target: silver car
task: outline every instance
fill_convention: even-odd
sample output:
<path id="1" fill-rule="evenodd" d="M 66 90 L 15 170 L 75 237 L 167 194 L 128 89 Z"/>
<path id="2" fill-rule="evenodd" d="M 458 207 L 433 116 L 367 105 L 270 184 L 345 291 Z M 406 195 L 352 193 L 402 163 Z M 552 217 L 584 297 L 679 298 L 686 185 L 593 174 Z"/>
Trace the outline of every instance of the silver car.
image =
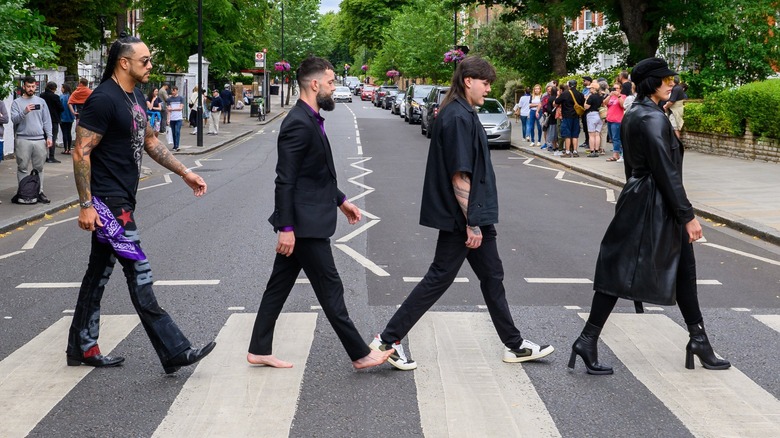
<path id="1" fill-rule="evenodd" d="M 475 107 L 478 117 L 486 132 L 489 146 L 498 147 L 509 148 L 511 141 L 511 123 L 503 106 L 495 99 L 489 98 L 485 98 L 483 105 Z"/>
<path id="2" fill-rule="evenodd" d="M 337 86 L 332 96 L 335 102 L 345 101 L 352 103 L 352 95 L 349 88 L 345 86 Z"/>

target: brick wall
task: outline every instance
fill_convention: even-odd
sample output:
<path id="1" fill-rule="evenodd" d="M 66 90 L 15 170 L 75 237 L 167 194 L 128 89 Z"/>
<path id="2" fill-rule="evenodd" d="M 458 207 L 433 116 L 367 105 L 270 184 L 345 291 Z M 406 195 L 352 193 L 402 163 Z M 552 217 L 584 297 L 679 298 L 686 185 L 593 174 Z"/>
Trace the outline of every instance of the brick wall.
<path id="1" fill-rule="evenodd" d="M 748 131 L 744 137 L 735 137 L 723 134 L 715 134 L 694 132 L 683 130 L 682 135 L 682 140 L 686 148 L 708 154 L 726 156 L 744 159 L 780 163 L 780 140 L 761 138 L 756 138 Z"/>

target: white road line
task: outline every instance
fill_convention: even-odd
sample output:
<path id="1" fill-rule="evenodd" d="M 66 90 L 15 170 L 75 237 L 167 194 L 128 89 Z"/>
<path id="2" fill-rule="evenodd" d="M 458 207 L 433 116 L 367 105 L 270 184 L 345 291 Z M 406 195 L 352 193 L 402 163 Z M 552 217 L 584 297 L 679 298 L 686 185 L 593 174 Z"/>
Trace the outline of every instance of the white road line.
<path id="1" fill-rule="evenodd" d="M 358 154 L 361 155 L 363 154 L 363 150 L 362 146 L 358 146 L 357 151 Z"/>
<path id="2" fill-rule="evenodd" d="M 244 359 L 256 315 L 235 313 L 230 316 L 216 339 L 217 346 L 212 353 L 201 361 L 193 373 L 187 380 L 162 422 L 154 433 L 153 437 L 212 437 L 216 436 L 235 437 L 241 436 L 288 437 L 295 413 L 307 360 L 313 340 L 318 315 L 314 313 L 284 313 L 279 316 L 274 335 L 274 354 L 295 364 L 293 368 L 283 370 L 267 367 L 249 365 Z"/>
<path id="3" fill-rule="evenodd" d="M 403 281 L 405 282 L 414 283 L 418 283 L 424 278 L 422 277 L 403 277 Z M 456 277 L 454 281 L 456 283 L 468 283 L 469 279 L 466 277 Z"/>
<path id="4" fill-rule="evenodd" d="M 308 278 L 299 278 L 294 282 L 297 284 L 310 284 L 310 282 Z"/>
<path id="5" fill-rule="evenodd" d="M 582 308 L 579 306 L 568 305 L 563 307 L 566 309 L 569 310 L 579 310 Z"/>
<path id="6" fill-rule="evenodd" d="M 527 283 L 542 284 L 590 284 L 593 282 L 591 280 L 584 278 L 524 278 Z"/>
<path id="7" fill-rule="evenodd" d="M 16 286 L 16 288 L 23 289 L 40 289 L 63 288 L 78 288 L 82 284 L 79 282 L 41 282 L 37 283 L 22 283 Z M 216 285 L 220 283 L 220 280 L 158 280 L 153 283 L 154 286 L 187 286 L 210 285 Z"/>
<path id="8" fill-rule="evenodd" d="M 606 201 L 612 203 L 616 202 L 614 190 L 610 189 L 606 189 Z"/>
<path id="9" fill-rule="evenodd" d="M 61 312 L 64 314 L 71 314 L 75 313 L 75 309 L 66 309 Z"/>
<path id="10" fill-rule="evenodd" d="M 780 266 L 780 261 L 777 261 L 745 252 L 733 249 L 723 246 L 711 243 L 703 243 L 702 245 L 714 248 L 733 253 L 739 255 L 757 260 L 768 263 L 773 265 Z"/>
<path id="11" fill-rule="evenodd" d="M 729 436 L 752 437 L 776 436 L 780 426 L 780 402 L 734 366 L 725 371 L 705 371 L 695 358 L 697 369 L 692 371 L 682 367 L 689 334 L 665 314 L 616 314 L 611 315 L 602 333 L 601 338 L 635 377 L 653 393 L 685 426 L 693 436 Z M 579 370 L 583 372 L 582 363 L 578 360 Z M 587 319 L 588 315 L 581 312 L 582 319 Z"/>
<path id="12" fill-rule="evenodd" d="M 48 226 L 41 226 L 21 248 L 23 250 L 28 250 L 33 249 L 39 240 L 48 229 Z"/>
<path id="13" fill-rule="evenodd" d="M 4 259 L 7 258 L 24 253 L 26 251 L 16 251 L 2 255 L 0 255 L 0 259 Z"/>
<path id="14" fill-rule="evenodd" d="M 164 186 L 170 184 L 170 182 L 164 182 L 166 183 L 161 183 L 149 186 L 139 188 L 136 190 L 140 191 L 149 189 Z"/>
<path id="15" fill-rule="evenodd" d="M 314 310 L 322 310 L 322 307 L 318 305 L 314 305 L 309 307 L 311 308 L 309 309 Z"/>
<path id="16" fill-rule="evenodd" d="M 780 333 L 780 315 L 753 315 L 753 317 L 774 330 Z"/>
<path id="17" fill-rule="evenodd" d="M 366 211 L 361 209 L 361 215 L 367 217 L 365 218 L 373 220 L 377 220 L 380 218 Z M 352 202 L 351 199 L 350 202 Z"/>
<path id="18" fill-rule="evenodd" d="M 171 183 L 172 181 L 169 173 L 167 173 L 163 175 L 164 179 L 166 183 Z"/>
<path id="19" fill-rule="evenodd" d="M 476 305 L 477 309 L 482 310 L 488 309 L 487 308 L 487 306 L 485 305 Z"/>
<path id="20" fill-rule="evenodd" d="M 230 308 L 229 306 L 227 310 L 232 311 L 244 311 L 245 309 L 245 307 L 243 306 L 231 306 Z"/>
<path id="21" fill-rule="evenodd" d="M 664 308 L 660 307 L 652 306 L 643 307 L 646 309 L 644 310 L 655 311 L 664 311 Z"/>
<path id="22" fill-rule="evenodd" d="M 712 279 L 701 279 L 703 280 L 698 280 L 696 281 L 697 285 L 723 285 L 720 281 Z"/>
<path id="23" fill-rule="evenodd" d="M 0 437 L 25 437 L 41 419 L 85 377 L 95 368 L 87 366 L 68 367 L 61 353 L 55 359 L 45 360 L 29 360 L 33 357 L 40 357 L 42 352 L 59 352 L 67 343 L 68 330 L 72 318 L 68 316 L 60 319 L 27 343 L 0 362 L 0 410 L 3 414 L 3 419 L 0 423 Z M 132 331 L 139 321 L 136 315 L 101 316 L 100 337 L 100 344 L 103 354 L 107 354 Z"/>
<path id="24" fill-rule="evenodd" d="M 379 276 L 389 276 L 390 274 L 386 271 L 367 258 L 350 247 L 344 244 L 335 244 L 335 246 L 344 252 L 366 268 L 375 274 Z"/>
<path id="25" fill-rule="evenodd" d="M 58 225 L 67 222 L 72 221 L 78 219 L 78 216 L 75 216 L 73 217 L 50 223 L 49 226 Z"/>
<path id="26" fill-rule="evenodd" d="M 187 286 L 189 285 L 193 286 L 202 285 L 218 285 L 220 282 L 220 280 L 157 280 L 159 281 L 154 281 L 153 285 L 158 286 Z"/>
<path id="27" fill-rule="evenodd" d="M 347 242 L 356 236 L 364 232 L 380 222 L 379 220 L 371 220 L 347 235 L 338 239 L 336 242 L 341 243 Z"/>
<path id="28" fill-rule="evenodd" d="M 564 175 L 565 175 L 565 171 L 558 171 L 557 176 L 556 174 L 555 179 L 560 180 L 562 180 Z"/>
<path id="29" fill-rule="evenodd" d="M 487 314 L 470 312 L 428 312 L 409 333 L 409 347 L 420 367 L 414 374 L 423 435 L 427 437 L 530 436 L 556 437 L 560 434 L 530 379 L 519 364 L 509 365 L 500 360 L 503 349 Z M 527 428 L 533 424 L 533 431 Z"/>
<path id="30" fill-rule="evenodd" d="M 739 307 L 735 307 L 731 309 L 731 310 L 739 312 L 750 312 L 751 310 L 752 309 Z"/>

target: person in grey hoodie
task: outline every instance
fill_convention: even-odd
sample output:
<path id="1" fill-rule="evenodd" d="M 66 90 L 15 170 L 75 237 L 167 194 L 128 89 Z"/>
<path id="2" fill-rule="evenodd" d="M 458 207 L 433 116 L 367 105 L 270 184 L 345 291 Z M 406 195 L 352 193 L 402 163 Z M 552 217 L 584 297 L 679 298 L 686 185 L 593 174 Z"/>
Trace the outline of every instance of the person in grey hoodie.
<path id="1" fill-rule="evenodd" d="M 0 99 L 0 163 L 3 159 L 4 153 L 4 125 L 9 122 L 8 112 L 3 101 Z"/>
<path id="2" fill-rule="evenodd" d="M 53 147 L 52 140 L 52 124 L 50 114 L 46 102 L 41 98 L 35 95 L 37 84 L 33 77 L 28 76 L 23 79 L 23 93 L 21 98 L 14 100 L 11 105 L 11 120 L 14 126 L 15 138 L 14 150 L 17 162 L 17 178 L 19 182 L 27 175 L 30 166 L 38 172 L 40 178 L 41 190 L 38 197 L 38 201 L 47 204 L 51 201 L 43 194 L 44 172 L 44 163 L 47 157 L 47 148 Z"/>

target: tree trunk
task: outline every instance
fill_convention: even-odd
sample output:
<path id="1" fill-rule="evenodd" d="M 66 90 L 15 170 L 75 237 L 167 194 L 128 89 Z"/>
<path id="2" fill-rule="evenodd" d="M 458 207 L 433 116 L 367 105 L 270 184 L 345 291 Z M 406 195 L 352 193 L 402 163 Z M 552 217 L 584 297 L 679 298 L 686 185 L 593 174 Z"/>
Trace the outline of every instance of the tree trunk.
<path id="1" fill-rule="evenodd" d="M 564 33 L 564 26 L 563 17 L 557 16 L 550 14 L 547 21 L 548 45 L 552 70 L 555 77 L 562 77 L 568 74 L 566 63 L 568 48 Z M 562 0 L 551 0 L 548 2 L 552 5 L 549 9 L 555 8 Z"/>
<path id="2" fill-rule="evenodd" d="M 656 21 L 652 21 L 646 17 L 653 16 L 658 16 L 656 2 L 649 0 L 618 0 L 618 12 L 620 19 L 620 28 L 626 34 L 629 45 L 629 52 L 627 63 L 631 67 L 643 59 L 656 56 L 659 45 L 660 23 Z"/>

